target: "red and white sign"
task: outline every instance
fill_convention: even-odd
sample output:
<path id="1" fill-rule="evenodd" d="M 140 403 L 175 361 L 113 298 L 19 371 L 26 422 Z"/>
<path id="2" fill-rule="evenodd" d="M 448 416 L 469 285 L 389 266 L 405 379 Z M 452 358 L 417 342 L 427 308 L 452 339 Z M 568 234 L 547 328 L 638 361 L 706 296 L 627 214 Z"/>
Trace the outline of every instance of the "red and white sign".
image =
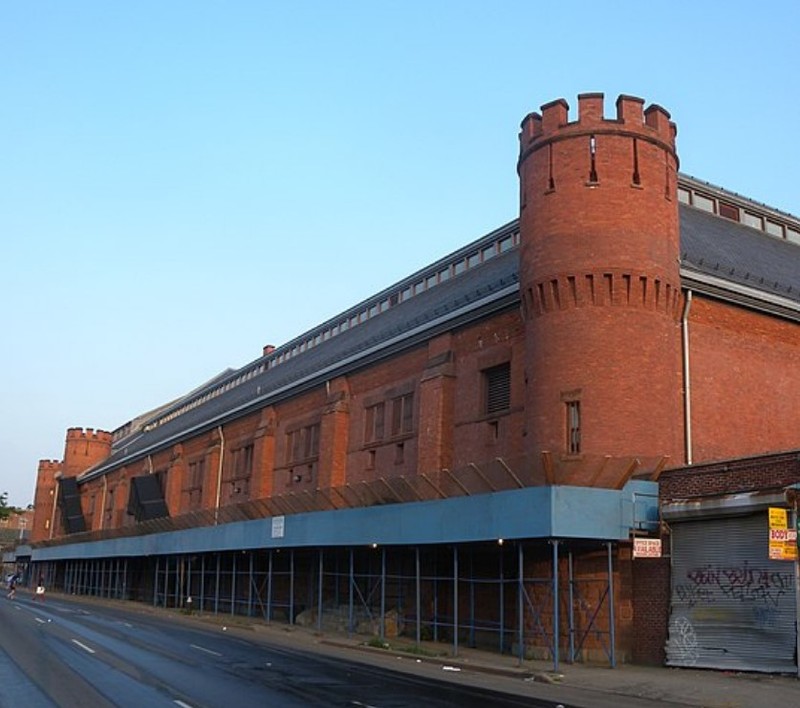
<path id="1" fill-rule="evenodd" d="M 634 538 L 633 545 L 633 558 L 660 558 L 662 555 L 662 548 L 661 539 L 645 538 Z"/>

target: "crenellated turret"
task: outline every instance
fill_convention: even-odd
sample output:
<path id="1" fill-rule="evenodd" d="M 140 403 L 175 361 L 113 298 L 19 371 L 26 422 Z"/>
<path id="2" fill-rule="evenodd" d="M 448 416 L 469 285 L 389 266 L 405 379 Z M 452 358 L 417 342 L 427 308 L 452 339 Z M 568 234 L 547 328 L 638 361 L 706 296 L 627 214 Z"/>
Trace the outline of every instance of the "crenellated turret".
<path id="1" fill-rule="evenodd" d="M 78 475 L 110 456 L 113 437 L 112 433 L 100 430 L 76 428 L 67 429 L 63 467 L 63 474 L 67 477 L 73 477 Z"/>
<path id="2" fill-rule="evenodd" d="M 682 449 L 679 428 L 671 423 L 681 417 L 681 366 L 678 322 L 680 311 L 679 230 L 676 188 L 678 161 L 675 145 L 676 127 L 665 110 L 654 104 L 645 109 L 643 99 L 622 95 L 616 102 L 616 119 L 604 118 L 602 93 L 580 94 L 577 120 L 570 122 L 568 104 L 563 98 L 550 102 L 521 122 L 519 163 L 521 244 L 520 283 L 526 321 L 528 440 L 531 455 L 546 451 L 568 455 L 667 455 L 679 463 Z"/>

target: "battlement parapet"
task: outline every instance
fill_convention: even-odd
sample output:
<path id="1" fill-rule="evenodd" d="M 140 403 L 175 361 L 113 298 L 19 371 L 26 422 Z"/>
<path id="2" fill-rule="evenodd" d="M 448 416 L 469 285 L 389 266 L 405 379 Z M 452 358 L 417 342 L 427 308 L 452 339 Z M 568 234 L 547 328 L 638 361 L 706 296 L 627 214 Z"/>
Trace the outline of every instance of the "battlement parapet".
<path id="1" fill-rule="evenodd" d="M 530 113 L 522 121 L 520 135 L 520 148 L 522 153 L 529 151 L 536 143 L 545 143 L 554 139 L 589 133 L 614 133 L 638 135 L 651 140 L 663 143 L 674 152 L 677 129 L 668 112 L 656 103 L 644 109 L 644 99 L 622 94 L 616 100 L 616 118 L 605 118 L 603 109 L 604 93 L 585 93 L 578 96 L 578 118 L 570 123 L 569 116 L 569 106 L 566 100 L 561 98 L 542 105 L 539 113 Z"/>
<path id="2" fill-rule="evenodd" d="M 67 441 L 84 440 L 90 440 L 107 443 L 111 443 L 114 435 L 110 432 L 98 429 L 74 427 L 75 428 L 68 428 L 66 437 Z"/>
<path id="3" fill-rule="evenodd" d="M 56 472 L 60 471 L 62 464 L 59 460 L 43 459 L 39 461 L 38 466 L 38 470 L 40 473 L 45 472 Z"/>

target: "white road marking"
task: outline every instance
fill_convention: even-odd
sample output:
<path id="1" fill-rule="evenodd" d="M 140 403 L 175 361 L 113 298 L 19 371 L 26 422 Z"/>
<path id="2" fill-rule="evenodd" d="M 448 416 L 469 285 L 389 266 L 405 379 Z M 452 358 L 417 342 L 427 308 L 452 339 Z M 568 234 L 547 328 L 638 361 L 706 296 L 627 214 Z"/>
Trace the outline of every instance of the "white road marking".
<path id="1" fill-rule="evenodd" d="M 218 652 L 208 649 L 198 645 L 192 644 L 190 644 L 190 647 L 207 653 L 213 655 L 218 656 L 222 656 L 222 654 Z"/>
<path id="2" fill-rule="evenodd" d="M 47 623 L 46 620 L 43 619 L 38 617 L 33 618 L 39 623 L 43 623 L 41 624 Z"/>
<path id="3" fill-rule="evenodd" d="M 176 698 L 173 702 L 182 708 L 193 708 L 191 705 L 177 699 Z"/>
<path id="4" fill-rule="evenodd" d="M 93 654 L 97 652 L 94 650 L 76 639 L 72 639 L 71 641 L 75 644 L 89 653 Z"/>

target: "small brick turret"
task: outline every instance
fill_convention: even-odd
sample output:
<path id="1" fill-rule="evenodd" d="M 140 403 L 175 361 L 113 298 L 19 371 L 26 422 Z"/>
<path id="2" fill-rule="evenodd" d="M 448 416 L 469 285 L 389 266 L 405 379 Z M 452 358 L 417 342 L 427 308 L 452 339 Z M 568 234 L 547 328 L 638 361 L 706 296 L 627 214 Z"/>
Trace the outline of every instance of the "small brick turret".
<path id="1" fill-rule="evenodd" d="M 50 538 L 51 534 L 51 525 L 53 521 L 53 511 L 56 500 L 56 480 L 60 476 L 62 468 L 61 462 L 54 460 L 40 460 L 38 465 L 36 487 L 34 497 L 34 518 L 31 533 L 31 542 L 36 542 Z"/>
<path id="2" fill-rule="evenodd" d="M 602 93 L 579 95 L 578 119 L 570 122 L 568 105 L 562 98 L 542 106 L 541 114 L 533 113 L 522 120 L 518 169 L 521 185 L 521 241 L 520 282 L 526 324 L 527 428 L 528 452 L 535 455 L 545 451 L 563 455 L 668 456 L 673 464 L 682 461 L 681 400 L 679 229 L 676 189 L 678 161 L 675 145 L 676 128 L 666 111 L 655 104 L 644 110 L 641 98 L 619 96 L 616 119 L 604 118 Z"/>
<path id="3" fill-rule="evenodd" d="M 63 469 L 64 476 L 73 477 L 78 475 L 102 461 L 110 455 L 112 443 L 112 433 L 100 430 L 76 428 L 69 428 L 67 432 L 65 446 Z"/>

